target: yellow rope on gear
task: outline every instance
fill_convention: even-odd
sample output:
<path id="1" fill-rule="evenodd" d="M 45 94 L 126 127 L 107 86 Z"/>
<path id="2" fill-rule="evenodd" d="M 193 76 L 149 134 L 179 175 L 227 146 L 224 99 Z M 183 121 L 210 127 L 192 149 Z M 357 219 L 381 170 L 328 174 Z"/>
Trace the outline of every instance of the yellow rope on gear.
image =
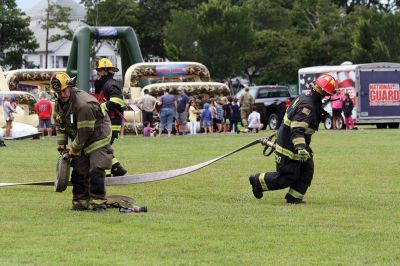
<path id="1" fill-rule="evenodd" d="M 290 188 L 288 192 L 288 193 L 294 197 L 299 199 L 303 199 L 304 197 L 304 195 L 295 190 L 291 188 Z"/>
<path id="2" fill-rule="evenodd" d="M 263 173 L 259 175 L 259 181 L 263 190 L 263 191 L 267 191 L 269 190 L 267 184 L 266 186 L 265 177 L 266 173 Z"/>

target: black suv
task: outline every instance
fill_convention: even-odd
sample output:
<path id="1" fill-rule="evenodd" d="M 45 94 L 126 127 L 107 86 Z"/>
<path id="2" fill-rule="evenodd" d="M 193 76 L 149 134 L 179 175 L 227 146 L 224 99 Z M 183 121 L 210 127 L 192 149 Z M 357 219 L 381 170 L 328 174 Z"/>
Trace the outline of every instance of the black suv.
<path id="1" fill-rule="evenodd" d="M 287 86 L 277 85 L 263 85 L 259 86 L 253 86 L 249 87 L 249 93 L 253 96 L 255 105 L 261 117 L 261 121 L 264 125 L 264 129 L 268 125 L 271 130 L 277 130 L 279 127 L 282 121 L 287 107 L 291 102 L 293 98 L 290 95 L 289 90 Z M 235 96 L 238 100 L 243 93 L 244 93 L 244 89 L 241 89 Z"/>

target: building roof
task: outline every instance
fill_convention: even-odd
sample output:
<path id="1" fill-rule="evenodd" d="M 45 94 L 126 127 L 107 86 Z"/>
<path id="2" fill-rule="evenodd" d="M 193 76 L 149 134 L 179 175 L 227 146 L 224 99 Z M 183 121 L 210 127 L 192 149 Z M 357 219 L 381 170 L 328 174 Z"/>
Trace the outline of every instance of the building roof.
<path id="1" fill-rule="evenodd" d="M 84 19 L 86 15 L 86 9 L 81 5 L 74 0 L 50 0 L 52 4 L 53 3 L 66 7 L 70 8 L 70 13 L 69 20 L 73 21 L 74 20 L 84 20 Z M 27 16 L 31 17 L 31 20 L 44 20 L 46 19 L 47 11 L 46 13 L 47 5 L 47 0 L 42 0 L 42 1 L 30 9 L 29 9 L 25 12 Z"/>
<path id="2" fill-rule="evenodd" d="M 34 51 L 39 52 L 43 52 L 45 51 L 46 39 L 46 30 L 41 27 L 45 24 L 43 23 L 45 22 L 38 20 L 31 22 L 30 27 L 39 45 L 39 47 Z M 57 50 L 66 40 L 67 39 L 62 39 L 62 40 L 51 42 L 48 45 L 48 50 L 49 52 Z M 87 25 L 84 22 L 80 21 L 72 21 L 68 23 L 69 28 L 74 32 L 79 26 L 83 26 Z M 59 34 L 64 36 L 65 32 L 64 31 L 57 28 L 53 28 L 49 29 L 49 38 L 53 35 Z"/>

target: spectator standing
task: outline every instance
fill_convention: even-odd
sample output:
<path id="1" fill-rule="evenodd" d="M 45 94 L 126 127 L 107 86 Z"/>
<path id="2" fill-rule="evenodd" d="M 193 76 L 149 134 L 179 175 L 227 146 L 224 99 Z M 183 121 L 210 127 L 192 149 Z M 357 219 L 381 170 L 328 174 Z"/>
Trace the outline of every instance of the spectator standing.
<path id="1" fill-rule="evenodd" d="M 252 109 L 252 113 L 249 115 L 248 120 L 248 130 L 251 131 L 255 130 L 256 132 L 257 133 L 263 126 L 260 119 L 260 113 L 257 112 L 257 110 L 256 106 L 253 106 Z"/>
<path id="2" fill-rule="evenodd" d="M 345 93 L 345 100 L 344 98 L 342 107 L 345 118 L 346 129 L 349 130 L 353 129 L 355 128 L 354 123 L 354 121 L 352 117 L 352 111 L 354 107 L 353 102 L 350 98 L 349 94 L 347 93 Z"/>
<path id="3" fill-rule="evenodd" d="M 210 109 L 209 110 L 210 105 L 209 103 L 205 103 L 203 107 L 203 111 L 201 115 L 201 119 L 204 130 L 204 133 L 207 134 L 207 132 L 213 133 L 212 120 L 212 115 Z"/>
<path id="4" fill-rule="evenodd" d="M 216 130 L 218 133 L 222 132 L 222 127 L 223 115 L 223 111 L 222 104 L 223 104 L 221 100 L 217 100 L 219 101 L 216 101 L 216 106 L 215 104 L 216 112 L 216 117 L 215 121 L 216 125 Z"/>
<path id="5" fill-rule="evenodd" d="M 197 117 L 199 112 L 198 111 L 195 106 L 195 100 L 191 100 L 190 102 L 189 113 L 189 124 L 190 134 L 193 135 L 197 133 L 196 131 L 197 121 Z"/>
<path id="6" fill-rule="evenodd" d="M 335 90 L 335 94 L 330 98 L 332 108 L 333 128 L 334 129 L 340 129 L 340 125 L 342 109 L 342 102 L 343 102 L 342 98 L 340 94 L 340 89 L 338 88 Z"/>
<path id="7" fill-rule="evenodd" d="M 215 132 L 217 128 L 216 123 L 216 111 L 217 113 L 216 109 L 215 100 L 214 98 L 210 98 L 210 104 L 209 109 L 211 113 L 212 119 L 212 124 L 213 132 Z"/>
<path id="8" fill-rule="evenodd" d="M 145 88 L 144 92 L 144 96 L 139 100 L 138 104 L 140 108 L 142 111 L 142 119 L 143 125 L 145 122 L 149 122 L 151 128 L 153 125 L 153 116 L 155 108 L 156 102 L 157 102 L 156 98 L 149 94 L 149 90 Z"/>
<path id="9" fill-rule="evenodd" d="M 160 119 L 159 132 L 159 136 L 161 136 L 162 132 L 164 129 L 165 125 L 166 125 L 168 136 L 169 138 L 171 135 L 174 117 L 174 115 L 176 112 L 177 107 L 177 103 L 174 96 L 170 94 L 169 93 L 169 88 L 165 88 L 164 95 L 161 96 L 159 100 L 160 110 Z"/>
<path id="10" fill-rule="evenodd" d="M 16 111 L 16 108 L 12 105 L 8 96 L 5 96 L 3 100 L 3 109 L 4 121 L 6 122 L 5 135 L 3 136 L 7 137 L 11 137 L 12 123 L 14 119 L 13 113 L 17 112 Z"/>
<path id="11" fill-rule="evenodd" d="M 244 93 L 240 96 L 239 100 L 240 108 L 240 114 L 242 123 L 244 127 L 247 127 L 247 120 L 249 116 L 252 111 L 252 107 L 254 102 L 254 98 L 253 97 L 249 92 L 249 89 L 250 88 L 246 87 Z"/>
<path id="12" fill-rule="evenodd" d="M 52 116 L 52 106 L 51 102 L 47 99 L 45 93 L 41 93 L 40 96 L 40 101 L 36 103 L 34 108 L 39 118 L 39 128 L 42 134 L 42 139 L 44 139 L 44 132 L 47 131 L 48 138 L 49 137 L 53 136 L 52 135 L 51 114 Z"/>
<path id="13" fill-rule="evenodd" d="M 226 103 L 223 105 L 224 123 L 224 133 L 229 133 L 231 130 L 231 122 L 232 106 L 232 97 L 228 95 Z"/>
<path id="14" fill-rule="evenodd" d="M 179 95 L 177 101 L 177 117 L 179 133 L 181 135 L 185 135 L 187 131 L 187 124 L 189 105 L 189 98 L 185 93 L 185 87 L 183 86 L 179 86 L 178 89 L 178 93 Z"/>
<path id="15" fill-rule="evenodd" d="M 239 124 L 241 120 L 240 115 L 240 108 L 238 104 L 238 99 L 235 98 L 233 101 L 232 105 L 231 124 L 231 133 L 238 133 L 240 132 L 238 123 Z"/>

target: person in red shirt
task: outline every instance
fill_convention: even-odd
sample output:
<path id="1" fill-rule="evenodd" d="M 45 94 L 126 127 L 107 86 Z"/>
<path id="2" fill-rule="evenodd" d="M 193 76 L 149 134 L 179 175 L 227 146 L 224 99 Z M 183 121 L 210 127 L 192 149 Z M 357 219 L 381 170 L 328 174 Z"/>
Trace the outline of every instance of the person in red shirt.
<path id="1" fill-rule="evenodd" d="M 51 102 L 47 99 L 45 94 L 41 93 L 40 97 L 40 101 L 35 104 L 35 110 L 39 117 L 39 130 L 41 131 L 42 135 L 42 140 L 44 137 L 44 133 L 47 129 L 47 133 L 50 138 L 52 135 L 51 114 L 52 116 L 52 106 Z"/>

